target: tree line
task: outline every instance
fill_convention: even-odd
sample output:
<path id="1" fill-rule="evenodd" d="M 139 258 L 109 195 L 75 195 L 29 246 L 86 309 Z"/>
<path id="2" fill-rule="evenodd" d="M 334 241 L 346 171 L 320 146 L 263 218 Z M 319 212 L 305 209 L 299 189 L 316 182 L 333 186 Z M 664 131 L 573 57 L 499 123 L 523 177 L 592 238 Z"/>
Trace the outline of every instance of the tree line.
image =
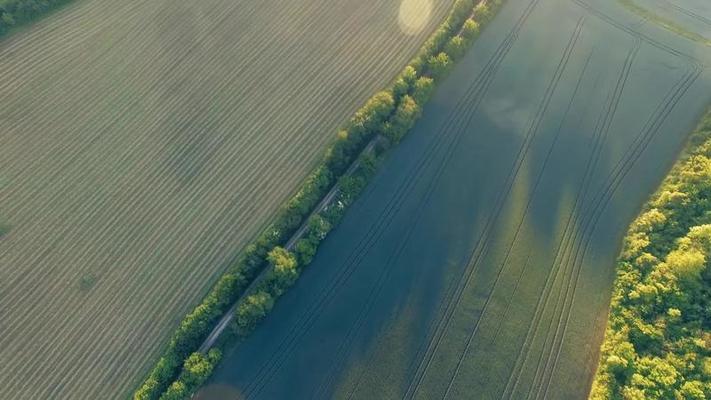
<path id="1" fill-rule="evenodd" d="M 307 178 L 301 188 L 282 208 L 277 217 L 242 253 L 235 263 L 231 265 L 205 298 L 179 325 L 158 361 L 134 395 L 133 400 L 186 399 L 205 382 L 220 359 L 220 349 L 212 349 L 206 356 L 196 351 L 220 319 L 236 301 L 246 294 L 245 289 L 263 272 L 267 274 L 255 289 L 240 300 L 228 335 L 221 337 L 217 347 L 222 348 L 249 334 L 270 311 L 279 297 L 295 282 L 301 272 L 312 260 L 320 243 L 340 220 L 348 207 L 369 182 L 388 149 L 400 141 L 421 115 L 422 107 L 429 99 L 437 82 L 444 78 L 454 63 L 477 36 L 482 25 L 489 22 L 504 0 L 457 0 L 447 19 L 428 40 L 420 51 L 389 88 L 374 95 L 354 115 L 337 134 L 317 168 Z M 324 211 L 310 215 L 321 200 L 338 183 L 337 197 Z M 306 221 L 308 225 L 302 238 L 297 241 L 292 252 L 281 247 Z M 372 153 L 365 154 L 363 150 L 375 138 L 383 138 Z M 357 166 L 351 174 L 344 174 L 357 159 Z"/>
<path id="2" fill-rule="evenodd" d="M 711 399 L 711 269 L 709 265 L 711 261 L 711 110 L 691 137 L 688 152 L 676 165 L 629 229 L 618 262 L 610 313 L 598 368 L 590 397 L 594 400 L 620 399 L 631 400 L 677 399 L 694 400 Z"/>
<path id="3" fill-rule="evenodd" d="M 46 13 L 59 6 L 72 0 L 4 0 L 0 2 L 0 35 L 4 34 L 14 27 L 24 24 Z"/>

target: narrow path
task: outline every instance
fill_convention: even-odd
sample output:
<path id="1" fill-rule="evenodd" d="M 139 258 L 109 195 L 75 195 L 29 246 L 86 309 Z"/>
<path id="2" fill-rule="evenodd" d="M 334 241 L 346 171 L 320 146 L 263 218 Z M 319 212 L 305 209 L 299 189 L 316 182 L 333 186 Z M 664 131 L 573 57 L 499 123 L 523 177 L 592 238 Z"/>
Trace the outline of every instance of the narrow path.
<path id="1" fill-rule="evenodd" d="M 213 347 L 217 340 L 233 319 L 235 314 L 236 308 L 245 297 L 252 293 L 254 289 L 263 281 L 269 268 L 265 268 L 252 282 L 236 302 L 232 305 L 200 347 L 198 351 L 205 354 L 209 349 Z M 304 221 L 300 227 L 286 243 L 285 249 L 291 251 L 295 245 L 297 241 L 303 237 L 307 230 L 309 220 L 315 215 L 328 207 L 339 192 L 339 186 L 337 182 L 318 204 L 311 213 Z M 371 153 L 375 146 L 382 138 L 381 136 L 375 136 L 369 143 L 361 153 L 361 155 Z M 359 166 L 358 157 L 342 176 L 351 176 L 355 170 Z"/>

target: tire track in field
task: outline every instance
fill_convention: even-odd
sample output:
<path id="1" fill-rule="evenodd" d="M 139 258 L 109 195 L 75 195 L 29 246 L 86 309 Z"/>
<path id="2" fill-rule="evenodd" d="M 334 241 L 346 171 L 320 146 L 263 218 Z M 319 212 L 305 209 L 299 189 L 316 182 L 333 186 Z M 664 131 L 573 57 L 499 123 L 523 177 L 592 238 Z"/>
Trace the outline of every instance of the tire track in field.
<path id="1" fill-rule="evenodd" d="M 563 125 L 572 107 L 588 67 L 592 55 L 591 51 L 582 69 L 567 108 L 562 118 L 558 129 L 544 159 L 543 165 L 537 177 L 520 220 L 519 221 L 512 241 L 499 268 L 491 289 L 488 294 L 483 307 L 476 320 L 472 329 L 467 338 L 464 350 L 459 353 L 454 372 L 450 378 L 443 398 L 447 399 L 461 370 L 462 363 L 468 354 L 481 322 L 488 309 L 491 300 L 510 258 L 514 247 L 521 233 L 525 221 L 547 167 L 553 150 L 562 130 Z M 564 75 L 569 61 L 579 39 L 583 28 L 585 16 L 579 19 L 572 35 L 568 42 L 544 97 L 535 123 L 530 134 L 532 141 L 539 129 L 541 123 L 556 92 L 558 84 Z M 483 255 L 480 260 L 484 259 Z"/>
<path id="2" fill-rule="evenodd" d="M 681 79 L 683 83 L 680 87 L 677 83 L 677 90 L 675 93 L 674 88 L 671 92 L 667 97 L 666 104 L 665 106 L 669 104 L 670 101 L 673 101 L 673 104 L 676 104 L 681 97 L 676 97 L 679 93 L 678 91 L 681 86 L 681 88 L 685 87 L 687 88 L 683 89 L 682 89 L 684 93 L 688 88 L 687 84 L 690 85 L 691 81 L 687 80 L 691 78 L 691 74 Z M 620 162 L 626 164 L 631 162 L 633 163 L 640 156 L 643 149 L 637 152 L 637 146 L 632 146 L 636 148 L 629 150 L 628 149 L 627 156 L 623 158 Z M 538 380 L 539 375 L 542 370 L 544 374 L 547 372 L 550 372 L 552 374 L 553 371 L 545 371 L 547 370 L 545 368 L 541 370 L 540 367 L 540 357 L 539 359 L 539 364 L 538 362 L 539 367 L 537 369 L 536 375 L 534 379 L 534 387 L 535 385 L 535 381 Z M 601 201 L 604 200 L 604 203 L 597 203 L 597 204 L 596 208 L 600 208 L 600 204 L 607 204 L 609 201 L 611 197 L 614 192 L 614 190 L 612 192 L 607 193 L 607 198 L 601 197 Z M 644 140 L 644 138 L 648 138 L 647 142 L 652 139 L 647 134 L 643 135 L 641 134 L 645 132 L 644 128 L 643 130 L 639 136 L 635 138 L 635 142 L 639 140 Z M 589 244 L 590 239 L 589 236 L 587 240 L 576 241 L 576 247 L 584 243 L 585 247 L 586 248 L 587 248 L 587 244 Z M 614 184 L 615 188 L 621 183 L 621 177 L 615 175 L 615 179 L 613 179 Z M 601 212 L 601 211 L 597 212 L 596 210 L 591 218 L 595 218 L 594 219 L 596 225 L 598 219 L 599 219 Z M 621 169 L 617 172 L 622 172 L 624 177 L 631 166 L 631 164 L 628 168 L 624 169 Z M 569 320 L 570 316 L 570 309 L 568 309 L 567 314 L 566 320 Z M 577 252 L 578 254 L 579 248 L 578 250 L 577 248 L 575 257 L 577 258 L 578 257 Z M 566 299 L 568 295 L 567 293 L 569 289 L 570 288 L 566 289 Z M 549 337 L 546 337 L 546 343 L 543 345 L 547 344 Z M 559 295 L 559 300 L 563 289 L 561 287 L 561 292 Z M 589 224 L 590 220 L 588 219 L 585 224 Z M 558 347 L 558 356 L 560 351 L 560 347 Z M 558 336 L 558 331 L 557 329 L 556 336 Z M 570 253 L 567 258 L 570 259 Z M 562 344 L 562 335 L 560 339 L 561 341 Z M 667 111 L 671 112 L 671 108 Z M 572 279 L 572 276 L 568 278 L 568 279 Z M 552 319 L 551 322 L 551 326 L 553 322 L 553 320 Z M 578 270 L 577 274 L 579 275 L 579 269 Z M 557 303 L 555 307 L 557 310 Z M 544 356 L 542 352 L 541 357 Z M 550 363 L 548 362 L 545 364 L 547 365 Z M 694 78 L 693 77 L 692 81 L 696 79 Z M 696 72 L 700 74 L 700 71 Z M 550 378 L 548 378 L 548 381 L 550 381 Z M 557 361 L 557 357 L 556 357 L 556 363 Z M 601 207 L 604 208 L 604 205 Z M 559 317 L 562 318 L 562 315 Z M 646 147 L 646 143 L 645 145 L 644 147 Z M 547 389 L 546 387 L 546 391 L 547 393 Z M 529 391 L 529 395 L 530 397 L 530 393 Z M 619 162 L 618 165 L 619 167 Z M 597 214 L 599 215 L 594 215 Z M 576 235 L 577 237 L 577 232 Z M 555 342 L 555 337 L 554 340 Z"/>
<path id="3" fill-rule="evenodd" d="M 484 240 L 501 210 L 502 198 L 506 191 L 500 191 L 496 203 L 499 207 L 489 217 L 471 255 L 464 272 L 464 279 L 459 281 L 459 285 L 451 294 L 445 296 L 447 305 L 443 317 L 439 319 L 436 325 L 434 334 L 428 342 L 424 353 L 403 397 L 408 398 L 414 397 L 429 367 L 444 334 L 443 324 L 448 325 L 448 321 L 460 301 L 464 287 L 462 283 L 468 281 L 474 272 L 472 259 L 479 256 L 485 247 Z M 539 0 L 532 0 L 526 7 L 514 26 L 485 67 L 485 72 L 489 69 L 489 76 L 486 83 L 486 91 L 502 62 L 510 50 L 521 29 L 537 4 Z M 516 174 L 516 165 L 520 165 L 519 161 L 525 157 L 530 142 L 526 136 L 520 148 L 506 182 L 511 181 L 511 176 Z M 473 107 L 477 108 L 483 98 L 483 93 L 476 101 Z M 470 113 L 468 124 L 472 121 L 475 113 Z"/>
<path id="4" fill-rule="evenodd" d="M 711 19 L 708 18 L 694 12 L 689 9 L 680 6 L 668 0 L 661 0 L 665 3 L 671 7 L 675 10 L 692 18 L 703 23 L 703 24 L 711 26 Z"/>
<path id="5" fill-rule="evenodd" d="M 624 177 L 631 168 L 633 163 L 641 156 L 651 140 L 659 130 L 661 126 L 676 105 L 696 79 L 701 71 L 698 67 L 692 64 L 689 70 L 673 87 L 645 124 L 640 133 L 635 139 L 626 153 L 630 157 L 623 157 L 613 169 L 612 180 L 608 185 L 604 193 L 598 196 L 602 199 L 595 203 L 595 208 L 586 224 L 584 235 L 587 239 L 578 243 L 582 247 L 584 252 L 580 253 L 580 246 L 576 249 L 573 257 L 572 268 L 565 294 L 565 301 L 559 303 L 563 304 L 564 310 L 567 305 L 569 310 L 565 311 L 566 321 L 563 334 L 560 339 L 561 344 L 567 328 L 567 322 L 570 318 L 570 311 L 575 294 L 575 285 L 570 300 L 568 300 L 568 292 L 574 275 L 579 276 L 584 256 L 588 249 L 592 234 L 604 209 Z M 561 327 L 563 315 L 563 311 L 559 317 L 559 324 L 556 330 L 556 338 Z M 550 363 L 551 352 L 546 367 Z M 552 370 L 547 371 L 544 367 L 543 371 L 552 373 Z M 560 347 L 556 346 L 560 355 Z M 570 254 L 567 261 L 570 262 Z"/>
<path id="6" fill-rule="evenodd" d="M 652 115 L 657 116 L 652 123 L 642 130 L 643 134 L 638 136 L 639 142 L 635 147 L 636 154 L 624 162 L 630 165 L 625 166 L 618 163 L 618 173 L 606 189 L 607 196 L 601 195 L 604 199 L 593 212 L 587 233 L 585 241 L 580 243 L 582 247 L 582 251 L 577 250 L 572 262 L 573 270 L 566 288 L 565 298 L 561 303 L 564 307 L 560 315 L 549 357 L 542 370 L 545 383 L 540 386 L 535 399 L 541 397 L 546 398 L 549 387 L 561 353 L 563 340 L 567 331 L 584 258 L 592 240 L 592 236 L 604 210 L 624 178 L 637 160 L 644 152 L 647 146 L 660 130 L 663 124 L 681 99 L 700 74 L 701 70 L 693 67 L 672 90 L 663 103 L 655 111 Z M 557 354 L 552 358 L 553 351 Z M 546 390 L 541 393 L 543 386 Z M 560 338 L 556 345 L 556 338 Z M 565 322 L 562 321 L 565 314 Z"/>
<path id="7" fill-rule="evenodd" d="M 561 301 L 561 295 L 563 294 L 562 289 L 559 295 L 559 299 L 556 305 L 556 310 L 558 304 L 563 304 L 563 310 L 565 310 L 565 306 L 572 305 L 571 303 L 572 299 L 568 301 L 568 293 L 572 279 L 575 274 L 575 270 L 580 268 L 584 257 L 584 254 L 591 240 L 591 232 L 587 232 L 588 230 L 584 228 L 583 230 L 585 239 L 575 243 L 579 245 L 575 250 L 575 254 L 569 253 L 568 258 L 565 262 L 566 265 L 572 265 L 571 275 L 568 276 L 568 282 L 566 285 L 565 299 Z M 634 143 L 641 139 L 642 140 L 649 135 L 645 134 L 651 130 L 650 121 L 652 120 L 652 116 L 662 114 L 664 110 L 662 109 L 671 103 L 668 99 L 672 99 L 679 94 L 680 89 L 681 90 L 685 91 L 684 86 L 688 83 L 690 78 L 694 76 L 694 71 L 690 70 L 683 76 L 680 81 L 675 84 L 667 95 L 664 100 L 651 115 L 640 133 L 633 142 L 631 148 L 635 147 Z M 559 316 L 558 326 L 555 333 L 554 343 L 559 334 L 560 326 L 565 311 L 562 311 Z M 595 222 L 599 219 L 601 212 L 597 213 L 593 211 L 591 217 Z M 583 257 L 579 258 L 581 245 L 583 249 Z M 546 368 L 548 367 L 552 353 L 549 354 L 549 359 L 546 363 Z M 544 373 L 553 371 L 546 371 L 544 367 Z M 566 314 L 569 318 L 570 311 Z M 586 221 L 586 225 L 590 223 L 590 221 Z M 554 346 L 560 350 L 560 347 L 554 345 Z M 573 299 L 574 297 L 574 287 L 573 289 Z M 550 326 L 548 330 L 550 332 Z M 571 256 L 572 258 L 572 264 L 571 261 Z"/>
<path id="8" fill-rule="evenodd" d="M 607 107 L 604 108 L 595 130 L 593 149 L 587 163 L 581 186 L 573 206 L 573 210 L 577 209 L 582 198 L 587 191 L 586 187 L 589 185 L 606 136 L 616 113 L 617 108 L 639 48 L 639 41 L 635 41 L 634 45 L 629 51 Z M 571 245 L 568 239 L 571 231 L 577 224 L 577 213 L 568 222 L 564 231 L 563 239 L 557 249 L 553 265 L 550 269 L 546 278 L 543 292 L 543 296 L 539 296 L 535 309 L 534 316 L 530 323 L 523 345 L 517 356 L 513 371 L 510 375 L 503 393 L 503 399 L 512 388 L 512 396 L 518 386 L 523 366 L 526 362 L 528 357 L 532 329 L 538 326 L 553 285 L 557 279 L 560 269 L 555 267 L 560 264 L 556 262 L 567 250 Z M 523 353 L 526 353 L 526 359 L 521 359 Z M 516 376 L 515 381 L 512 379 Z"/>
<path id="9" fill-rule="evenodd" d="M 586 222 L 582 239 L 576 242 L 576 248 L 574 253 L 569 253 L 566 265 L 571 265 L 571 271 L 567 278 L 568 282 L 562 282 L 566 288 L 564 293 L 562 286 L 559 295 L 559 299 L 554 308 L 554 317 L 559 304 L 563 306 L 558 318 L 558 323 L 550 352 L 545 350 L 539 358 L 537 366 L 537 373 L 535 379 L 538 380 L 538 371 L 543 371 L 543 379 L 545 379 L 545 374 L 548 373 L 552 374 L 553 371 L 547 371 L 545 369 L 540 369 L 540 363 L 544 353 L 549 352 L 549 358 L 546 364 L 546 368 L 549 364 L 554 348 L 558 348 L 557 357 L 559 354 L 562 346 L 555 344 L 560 332 L 561 326 L 563 326 L 563 333 L 560 337 L 561 344 L 567 328 L 567 324 L 570 317 L 570 311 L 575 294 L 576 285 L 571 289 L 571 285 L 574 276 L 579 276 L 585 253 L 591 241 L 592 233 L 606 205 L 610 200 L 622 178 L 619 178 L 619 181 L 615 184 L 615 188 L 606 196 L 601 196 L 604 200 L 597 204 L 597 208 L 592 213 Z M 679 91 L 685 92 L 688 87 L 686 85 L 691 83 L 690 79 L 694 74 L 693 70 L 688 72 L 675 86 L 665 100 L 666 105 L 670 104 L 667 99 L 674 98 L 679 95 Z M 561 325 L 564 315 L 566 315 L 566 320 L 565 325 Z M 555 318 L 553 318 L 547 330 L 549 332 Z M 542 386 L 539 385 L 537 396 L 538 398 Z M 674 105 L 682 97 L 678 97 L 673 102 Z M 641 133 L 647 133 L 649 129 L 643 129 Z M 550 335 L 546 335 L 546 344 L 550 336 Z M 569 291 L 573 295 L 568 299 Z M 636 140 L 644 137 L 641 135 L 636 138 Z M 646 143 L 653 137 L 649 136 Z M 637 154 L 641 155 L 644 148 Z M 626 174 L 628 170 L 622 170 Z M 582 246 L 583 252 L 579 252 Z M 671 112 L 671 108 L 667 110 Z M 570 259 L 572 256 L 572 263 Z"/>
<path id="10" fill-rule="evenodd" d="M 700 60 L 693 56 L 673 48 L 663 43 L 656 40 L 649 36 L 635 30 L 621 23 L 583 0 L 569 0 L 591 14 L 597 17 L 602 21 L 614 27 L 627 33 L 632 37 L 636 37 L 652 46 L 672 55 L 688 60 L 696 64 L 700 65 L 704 64 Z"/>
<path id="11" fill-rule="evenodd" d="M 317 393 L 326 396 L 324 392 L 332 382 L 335 375 L 335 366 L 340 365 L 347 354 L 347 350 L 350 346 L 357 332 L 361 329 L 366 317 L 374 305 L 382 290 L 384 283 L 387 279 L 391 270 L 391 266 L 399 259 L 409 242 L 409 238 L 419 225 L 420 221 L 421 211 L 429 203 L 431 196 L 434 192 L 434 188 L 445 169 L 449 159 L 466 127 L 470 126 L 472 120 L 470 116 L 464 125 L 460 124 L 452 130 L 455 132 L 459 132 L 456 139 L 449 146 L 443 161 L 436 170 L 435 176 L 431 179 L 424 196 L 418 205 L 416 211 L 412 214 L 416 216 L 414 221 L 409 226 L 403 239 L 400 240 L 395 252 L 391 254 L 368 297 L 368 301 L 365 306 L 360 312 L 355 324 L 351 327 L 337 352 L 338 355 L 326 379 L 323 384 L 319 386 Z M 471 116 L 476 112 L 480 101 L 483 97 L 486 89 L 474 98 L 479 100 L 471 110 L 467 110 Z M 466 108 L 470 101 L 468 98 L 458 103 L 463 105 L 462 108 Z M 463 110 L 455 110 L 452 112 L 455 116 L 464 114 Z M 494 76 L 491 75 L 488 82 L 490 83 Z M 446 127 L 442 131 L 450 130 L 450 128 Z M 451 118 L 452 121 L 456 122 L 456 118 Z"/>
<path id="12" fill-rule="evenodd" d="M 518 291 L 522 278 L 530 264 L 532 249 L 529 249 L 528 255 L 525 263 L 517 279 L 514 289 L 507 302 L 505 310 L 497 325 L 495 332 L 490 342 L 490 346 L 494 346 L 502 329 L 504 322 L 507 318 L 509 312 L 514 298 Z M 567 117 L 572 110 L 572 105 L 579 90 L 583 80 L 585 72 L 592 57 L 595 51 L 594 47 L 590 53 L 575 89 L 570 102 L 559 125 L 554 141 L 557 141 L 567 118 Z M 584 120 L 590 108 L 589 101 L 585 101 L 583 116 L 579 117 L 579 122 Z M 565 222 L 564 233 L 567 232 L 568 227 L 572 218 L 572 213 Z M 598 87 L 600 75 L 598 73 L 594 81 L 593 87 Z M 590 95 L 586 98 L 590 101 Z M 552 152 L 552 145 L 550 152 Z"/>

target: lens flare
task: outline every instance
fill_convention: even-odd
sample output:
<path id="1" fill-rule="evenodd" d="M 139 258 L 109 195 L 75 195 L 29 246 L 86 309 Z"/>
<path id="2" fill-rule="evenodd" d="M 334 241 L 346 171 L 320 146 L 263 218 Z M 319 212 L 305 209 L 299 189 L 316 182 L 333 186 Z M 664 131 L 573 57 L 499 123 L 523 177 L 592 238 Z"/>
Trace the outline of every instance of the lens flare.
<path id="1" fill-rule="evenodd" d="M 402 32 L 408 35 L 414 35 L 422 31 L 427 24 L 431 16 L 432 10 L 432 4 L 431 0 L 402 0 L 399 11 L 398 22 Z"/>

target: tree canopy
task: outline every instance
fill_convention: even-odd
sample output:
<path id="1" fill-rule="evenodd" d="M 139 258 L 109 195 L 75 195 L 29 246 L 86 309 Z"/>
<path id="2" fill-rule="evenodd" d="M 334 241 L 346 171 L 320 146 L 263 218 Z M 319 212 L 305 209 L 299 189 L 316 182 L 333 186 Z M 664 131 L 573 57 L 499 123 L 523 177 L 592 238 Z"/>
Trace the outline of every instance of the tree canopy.
<path id="1" fill-rule="evenodd" d="M 630 227 L 618 263 L 618 268 L 605 340 L 602 346 L 600 362 L 590 398 L 596 400 L 619 399 L 629 400 L 682 399 L 711 399 L 711 272 L 709 267 L 711 253 L 711 112 L 692 136 L 690 151 L 673 169 L 661 187 Z"/>

